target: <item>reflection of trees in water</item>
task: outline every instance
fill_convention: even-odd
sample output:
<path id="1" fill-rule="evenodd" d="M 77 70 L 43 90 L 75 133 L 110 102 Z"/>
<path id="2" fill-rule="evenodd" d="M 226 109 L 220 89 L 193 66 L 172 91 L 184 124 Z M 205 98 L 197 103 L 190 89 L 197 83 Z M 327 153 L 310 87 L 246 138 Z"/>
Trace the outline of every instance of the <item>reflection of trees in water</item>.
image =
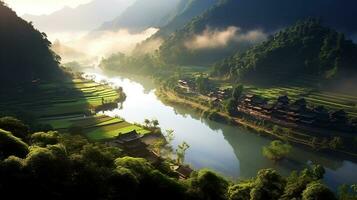
<path id="1" fill-rule="evenodd" d="M 232 147 L 236 156 L 240 163 L 240 177 L 253 177 L 262 168 L 272 168 L 276 169 L 283 174 L 287 175 L 294 170 L 301 170 L 305 168 L 310 164 L 320 164 L 329 169 L 336 170 L 342 167 L 344 161 L 339 158 L 333 157 L 324 153 L 318 152 L 300 147 L 294 147 L 290 155 L 285 159 L 277 164 L 274 163 L 263 157 L 262 152 L 262 147 L 269 144 L 272 141 L 268 137 L 260 136 L 254 133 L 250 133 L 250 131 L 239 127 L 227 125 L 206 119 L 201 117 L 198 112 L 184 106 L 165 102 L 164 104 L 173 107 L 176 114 L 186 117 L 189 115 L 195 120 L 199 120 L 205 124 L 211 129 L 215 131 L 221 131 L 225 139 Z"/>
<path id="2" fill-rule="evenodd" d="M 143 76 L 130 74 L 114 72 L 109 72 L 111 73 L 106 73 L 107 76 L 119 78 L 123 81 L 123 80 L 127 79 L 134 82 L 141 84 L 143 86 L 144 90 L 143 92 L 146 94 L 148 94 L 155 89 L 156 89 L 156 86 L 153 80 L 147 77 Z M 119 76 L 121 77 L 118 77 Z"/>

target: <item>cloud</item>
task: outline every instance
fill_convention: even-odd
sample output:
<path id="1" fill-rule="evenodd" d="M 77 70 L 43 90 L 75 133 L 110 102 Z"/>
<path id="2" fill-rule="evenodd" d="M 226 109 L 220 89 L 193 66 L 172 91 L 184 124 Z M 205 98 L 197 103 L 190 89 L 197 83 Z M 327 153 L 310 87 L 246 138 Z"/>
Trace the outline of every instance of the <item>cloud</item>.
<path id="1" fill-rule="evenodd" d="M 83 37 L 83 33 L 73 32 L 75 33 L 63 33 L 49 34 L 49 38 L 53 41 L 59 40 L 63 46 L 67 46 L 66 50 L 71 49 L 71 51 L 63 51 L 58 51 L 59 48 L 54 48 L 55 52 L 59 54 L 63 59 L 65 61 L 74 61 L 95 60 L 103 58 L 101 57 L 106 57 L 114 53 L 120 52 L 130 54 L 133 50 L 137 44 L 145 40 L 157 32 L 160 29 L 154 28 L 149 28 L 144 31 L 139 33 L 131 33 L 127 30 L 123 29 L 116 31 L 98 31 L 93 33 L 87 34 Z M 82 56 L 77 58 L 76 60 L 75 55 L 71 55 L 70 52 L 74 52 L 78 55 L 79 52 L 86 55 L 86 59 Z M 73 38 L 72 40 L 69 38 Z"/>
<path id="2" fill-rule="evenodd" d="M 247 32 L 243 32 L 239 27 L 231 26 L 224 30 L 212 29 L 208 27 L 204 30 L 202 34 L 196 35 L 191 38 L 185 42 L 185 47 L 189 49 L 210 49 L 223 48 L 232 43 L 240 43 L 245 42 L 254 43 L 265 40 L 267 36 L 266 34 L 259 30 L 252 30 Z"/>
<path id="3" fill-rule="evenodd" d="M 133 52 L 134 55 L 141 54 L 145 54 L 152 53 L 159 49 L 161 45 L 164 41 L 161 37 L 157 37 L 155 38 L 151 38 L 141 43 L 136 46 Z"/>

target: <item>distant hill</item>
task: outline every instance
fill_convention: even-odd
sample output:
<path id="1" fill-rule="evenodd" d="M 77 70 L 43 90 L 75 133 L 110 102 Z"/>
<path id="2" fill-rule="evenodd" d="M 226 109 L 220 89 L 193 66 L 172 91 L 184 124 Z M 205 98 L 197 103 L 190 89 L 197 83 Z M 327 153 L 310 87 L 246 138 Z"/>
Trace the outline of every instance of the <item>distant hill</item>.
<path id="1" fill-rule="evenodd" d="M 98 27 L 103 23 L 107 21 L 111 20 L 118 16 L 130 6 L 135 0 L 93 0 L 92 2 L 85 4 L 79 6 L 75 8 L 66 7 L 49 15 L 43 15 L 39 16 L 33 15 L 24 15 L 23 18 L 34 23 L 35 27 L 43 31 L 49 32 L 72 31 L 87 31 L 92 30 Z"/>
<path id="2" fill-rule="evenodd" d="M 138 0 L 127 9 L 123 13 L 113 20 L 105 23 L 98 30 L 109 30 L 114 31 L 118 30 L 122 28 L 137 32 L 142 31 L 150 27 L 160 27 L 168 23 L 168 19 L 170 15 L 174 10 L 180 1 L 181 0 Z"/>
<path id="3" fill-rule="evenodd" d="M 349 79 L 357 76 L 357 45 L 350 40 L 347 40 L 343 34 L 321 25 L 319 21 L 315 19 L 310 19 L 305 21 L 301 21 L 294 25 L 284 30 L 279 32 L 261 44 L 254 47 L 243 53 L 238 53 L 232 57 L 218 63 L 214 67 L 214 75 L 219 76 L 227 76 L 238 81 L 268 84 L 280 82 L 282 81 L 286 83 L 304 76 L 315 76 L 318 83 L 327 80 L 338 80 Z"/>
<path id="4" fill-rule="evenodd" d="M 165 41 L 161 48 L 162 57 L 166 59 L 168 63 L 187 64 L 208 64 L 216 61 L 238 50 L 244 50 L 248 45 L 242 45 L 234 39 L 222 42 L 221 44 L 226 44 L 225 48 L 221 45 L 216 48 L 212 48 L 213 45 L 208 43 L 217 42 L 211 37 L 220 36 L 230 27 L 235 27 L 239 29 L 235 34 L 243 34 L 243 36 L 250 36 L 260 30 L 263 33 L 270 34 L 290 25 L 299 20 L 309 17 L 319 17 L 325 24 L 345 33 L 349 36 L 353 34 L 357 33 L 357 23 L 353 22 L 357 15 L 355 9 L 357 6 L 357 1 L 353 0 L 346 0 L 342 1 L 338 0 L 301 0 L 297 1 L 275 0 L 265 1 L 267 0 L 223 0 L 215 6 L 200 16 L 192 20 Z M 204 34 L 212 36 L 206 40 L 208 48 L 189 48 L 186 44 L 192 42 L 192 38 L 197 38 L 203 40 Z"/>
<path id="5" fill-rule="evenodd" d="M 5 85 L 16 83 L 30 82 L 34 80 L 57 80 L 62 78 L 62 72 L 59 67 L 59 59 L 49 48 L 51 44 L 46 38 L 45 34 L 35 30 L 31 23 L 29 23 L 18 17 L 14 11 L 7 7 L 0 0 L 0 78 L 0 83 L 2 87 Z"/>

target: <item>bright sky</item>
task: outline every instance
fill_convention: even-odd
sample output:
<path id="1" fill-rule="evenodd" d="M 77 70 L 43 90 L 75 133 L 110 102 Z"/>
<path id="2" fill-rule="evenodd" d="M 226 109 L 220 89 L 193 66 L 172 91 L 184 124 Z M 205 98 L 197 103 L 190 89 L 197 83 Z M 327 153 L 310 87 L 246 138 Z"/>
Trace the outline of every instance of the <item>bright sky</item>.
<path id="1" fill-rule="evenodd" d="M 75 7 L 81 4 L 89 2 L 93 0 L 4 0 L 12 9 L 16 11 L 18 15 L 29 14 L 41 15 L 42 14 L 49 14 L 64 7 L 65 6 Z"/>

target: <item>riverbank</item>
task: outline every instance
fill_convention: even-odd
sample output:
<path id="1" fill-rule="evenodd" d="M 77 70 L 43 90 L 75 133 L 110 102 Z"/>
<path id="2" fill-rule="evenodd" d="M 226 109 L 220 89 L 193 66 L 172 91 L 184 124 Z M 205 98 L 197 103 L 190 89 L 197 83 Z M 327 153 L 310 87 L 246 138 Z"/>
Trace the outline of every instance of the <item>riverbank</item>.
<path id="1" fill-rule="evenodd" d="M 208 118 L 215 121 L 232 125 L 240 126 L 248 129 L 256 133 L 285 141 L 287 141 L 297 145 L 301 145 L 307 147 L 311 149 L 320 151 L 322 152 L 338 154 L 339 156 L 343 156 L 351 160 L 357 160 L 357 154 L 352 152 L 347 151 L 338 149 L 332 149 L 323 146 L 326 145 L 316 141 L 316 137 L 305 134 L 296 130 L 290 130 L 288 134 L 281 133 L 274 131 L 274 130 L 277 125 L 271 126 L 262 126 L 262 123 L 261 123 L 252 117 L 250 121 L 248 116 L 233 117 L 224 112 L 218 111 L 212 111 L 212 108 L 208 104 L 204 105 L 189 98 L 189 97 L 178 94 L 176 92 L 166 88 L 162 87 L 156 90 L 156 94 L 162 101 L 175 104 L 179 104 L 183 105 L 188 106 L 201 114 L 201 116 Z"/>

